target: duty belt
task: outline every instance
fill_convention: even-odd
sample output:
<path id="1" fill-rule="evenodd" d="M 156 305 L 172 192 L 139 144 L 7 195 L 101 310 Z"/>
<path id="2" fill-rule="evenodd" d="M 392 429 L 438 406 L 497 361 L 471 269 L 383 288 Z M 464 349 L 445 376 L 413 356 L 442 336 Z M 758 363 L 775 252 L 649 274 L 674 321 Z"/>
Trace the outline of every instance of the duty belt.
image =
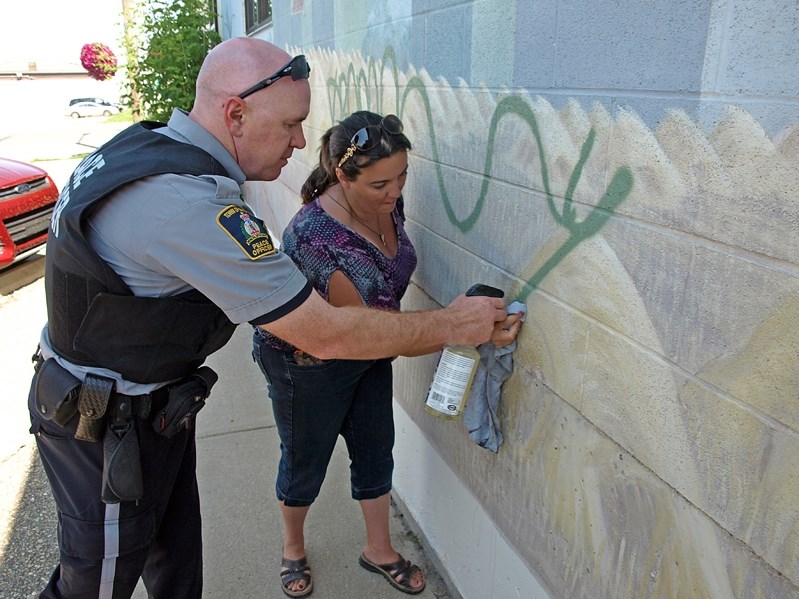
<path id="1" fill-rule="evenodd" d="M 114 411 L 110 415 L 112 425 L 117 424 L 120 419 L 126 419 L 132 417 L 137 417 L 143 420 L 149 419 L 150 415 L 161 408 L 166 402 L 168 394 L 166 386 L 147 394 L 139 395 L 126 395 L 113 392 L 111 395 L 111 400 L 110 405 L 114 407 Z"/>
<path id="2" fill-rule="evenodd" d="M 75 439 L 94 442 L 101 441 L 105 432 L 106 420 L 111 427 L 125 425 L 133 416 L 146 420 L 154 409 L 160 409 L 166 401 L 167 393 L 165 387 L 148 394 L 138 395 L 125 395 L 113 391 L 114 382 L 111 378 L 87 374 L 81 386 L 78 401 L 78 410 L 80 417 L 75 434 Z"/>

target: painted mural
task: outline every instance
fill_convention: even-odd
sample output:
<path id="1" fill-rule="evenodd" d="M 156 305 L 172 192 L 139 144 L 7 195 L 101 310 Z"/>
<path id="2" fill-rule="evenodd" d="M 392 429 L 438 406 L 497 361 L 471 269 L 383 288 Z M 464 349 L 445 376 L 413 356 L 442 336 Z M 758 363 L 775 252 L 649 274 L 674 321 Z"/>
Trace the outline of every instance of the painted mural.
<path id="1" fill-rule="evenodd" d="M 799 124 L 770 137 L 747 111 L 732 105 L 710 131 L 703 130 L 682 111 L 667 113 L 653 131 L 626 108 L 584 107 L 572 99 L 557 109 L 546 99 L 511 90 L 498 92 L 430 78 L 424 71 L 399 71 L 390 48 L 381 60 L 364 60 L 359 54 L 306 51 L 312 64 L 313 105 L 306 129 L 309 144 L 298 160 L 315 164 L 319 136 L 332 122 L 359 108 L 399 115 L 414 146 L 406 192 L 407 227 L 419 251 L 420 265 L 404 309 L 446 303 L 476 280 L 499 286 L 528 304 L 529 318 L 519 338 L 515 373 L 504 386 L 501 414 L 505 443 L 495 455 L 472 444 L 463 428 L 427 417 L 421 406 L 432 372 L 427 361 L 400 360 L 396 397 L 487 510 L 504 535 L 556 597 L 799 598 L 799 294 Z M 296 190 L 286 189 L 285 202 L 269 202 L 272 219 L 283 225 L 297 207 Z M 283 182 L 298 189 L 308 169 L 290 166 Z"/>

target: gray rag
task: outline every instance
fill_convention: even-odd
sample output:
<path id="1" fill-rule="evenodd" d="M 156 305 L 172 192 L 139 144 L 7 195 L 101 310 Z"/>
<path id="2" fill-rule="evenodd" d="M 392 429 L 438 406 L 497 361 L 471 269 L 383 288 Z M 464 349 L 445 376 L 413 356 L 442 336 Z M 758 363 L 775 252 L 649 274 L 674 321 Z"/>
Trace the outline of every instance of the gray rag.
<path id="1" fill-rule="evenodd" d="M 471 439 L 480 446 L 496 453 L 503 442 L 503 436 L 500 429 L 498 411 L 502 384 L 513 372 L 513 352 L 516 347 L 516 340 L 502 348 L 495 348 L 491 341 L 477 347 L 480 357 L 480 362 L 473 381 L 467 405 L 463 415 L 463 421 Z M 523 322 L 526 318 L 526 305 L 515 300 L 507 308 L 508 315 L 524 311 Z"/>

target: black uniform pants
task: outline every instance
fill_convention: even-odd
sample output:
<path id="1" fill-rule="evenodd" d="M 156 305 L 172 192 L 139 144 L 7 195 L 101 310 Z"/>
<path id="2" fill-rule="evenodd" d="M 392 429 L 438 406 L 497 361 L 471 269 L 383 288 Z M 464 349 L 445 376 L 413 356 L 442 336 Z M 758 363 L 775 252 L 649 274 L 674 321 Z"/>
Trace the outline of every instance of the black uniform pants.
<path id="1" fill-rule="evenodd" d="M 169 440 L 155 433 L 149 422 L 136 418 L 135 425 L 138 431 L 145 496 L 141 501 L 106 504 L 101 501 L 103 460 L 102 443 L 81 441 L 74 438 L 78 417 L 74 417 L 65 428 L 41 418 L 35 410 L 31 410 L 32 428 L 58 511 L 58 536 L 60 563 L 40 598 L 53 599 L 129 599 L 141 577 L 152 599 L 200 599 L 202 590 L 202 559 L 200 507 L 195 468 L 196 456 L 194 429 L 184 430 Z M 31 391 L 29 406 L 35 406 Z"/>

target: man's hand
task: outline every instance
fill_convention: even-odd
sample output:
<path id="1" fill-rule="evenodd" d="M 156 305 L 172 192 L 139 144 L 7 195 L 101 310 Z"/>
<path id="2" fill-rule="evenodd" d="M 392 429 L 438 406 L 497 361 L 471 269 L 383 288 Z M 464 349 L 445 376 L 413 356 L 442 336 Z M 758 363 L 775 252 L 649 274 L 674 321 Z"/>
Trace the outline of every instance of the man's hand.
<path id="1" fill-rule="evenodd" d="M 505 321 L 507 314 L 504 299 L 479 296 L 468 297 L 464 295 L 460 295 L 444 310 L 449 322 L 447 344 L 475 346 L 486 342 L 491 339 L 495 323 Z"/>
<path id="2" fill-rule="evenodd" d="M 355 306 L 333 307 L 314 291 L 303 304 L 276 320 L 261 326 L 269 332 L 320 359 L 374 359 L 399 355 L 414 356 L 440 351 L 443 345 L 479 345 L 491 339 L 496 323 L 503 323 L 507 316 L 504 299 L 481 296 L 459 296 L 446 308 L 417 312 L 397 313 Z"/>

